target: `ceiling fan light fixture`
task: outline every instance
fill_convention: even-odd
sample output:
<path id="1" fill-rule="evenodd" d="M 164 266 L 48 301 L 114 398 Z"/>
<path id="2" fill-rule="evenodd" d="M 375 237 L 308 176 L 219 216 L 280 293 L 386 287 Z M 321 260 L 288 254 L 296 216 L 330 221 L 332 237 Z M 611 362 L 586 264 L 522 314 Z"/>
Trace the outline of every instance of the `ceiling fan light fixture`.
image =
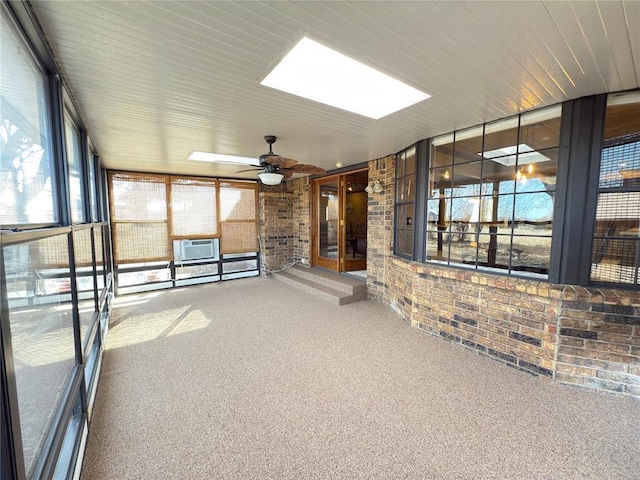
<path id="1" fill-rule="evenodd" d="M 263 172 L 258 175 L 262 183 L 266 185 L 276 185 L 280 184 L 285 175 L 278 173 Z"/>

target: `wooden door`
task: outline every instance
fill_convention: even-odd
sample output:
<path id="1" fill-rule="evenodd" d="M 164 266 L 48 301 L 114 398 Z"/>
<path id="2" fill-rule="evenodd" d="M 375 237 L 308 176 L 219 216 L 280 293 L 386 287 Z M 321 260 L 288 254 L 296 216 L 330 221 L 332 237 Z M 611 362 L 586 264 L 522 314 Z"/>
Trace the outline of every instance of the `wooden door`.
<path id="1" fill-rule="evenodd" d="M 314 265 L 340 272 L 366 269 L 367 221 L 367 194 L 364 190 L 367 185 L 367 169 L 323 178 L 314 181 L 313 196 L 314 207 L 313 212 L 313 237 L 312 242 L 313 260 Z"/>
<path id="2" fill-rule="evenodd" d="M 340 200 L 340 180 L 338 175 L 317 180 L 314 195 L 315 199 L 314 232 L 314 265 L 330 269 L 335 271 L 339 271 L 341 252 L 341 224 L 342 206 Z"/>

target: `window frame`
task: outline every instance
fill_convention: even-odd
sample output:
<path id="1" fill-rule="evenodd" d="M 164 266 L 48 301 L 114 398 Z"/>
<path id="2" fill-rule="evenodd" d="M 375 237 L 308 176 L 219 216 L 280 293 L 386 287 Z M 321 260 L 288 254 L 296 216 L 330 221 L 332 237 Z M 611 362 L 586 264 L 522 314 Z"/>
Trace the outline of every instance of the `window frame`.
<path id="1" fill-rule="evenodd" d="M 74 463 L 80 449 L 83 431 L 86 433 L 86 419 L 89 406 L 84 386 L 84 371 L 88 371 L 79 336 L 78 313 L 78 298 L 73 285 L 76 280 L 72 234 L 75 228 L 97 228 L 109 234 L 108 216 L 94 226 L 85 211 L 85 220 L 89 225 L 72 225 L 70 219 L 64 123 L 65 110 L 72 115 L 77 129 L 83 171 L 80 180 L 87 192 L 86 156 L 82 142 L 89 142 L 86 130 L 74 104 L 65 89 L 56 65 L 32 8 L 27 2 L 1 2 L 2 15 L 13 28 L 13 33 L 33 60 L 34 66 L 42 75 L 44 113 L 40 121 L 46 123 L 51 162 L 51 185 L 54 217 L 54 222 L 2 225 L 0 255 L 0 278 L 6 278 L 4 247 L 27 243 L 53 236 L 65 235 L 67 240 L 64 251 L 70 260 L 70 281 L 72 285 L 73 346 L 74 356 L 73 372 L 68 382 L 57 385 L 63 393 L 51 425 L 47 427 L 45 443 L 36 460 L 35 477 L 49 478 L 53 473 L 63 448 L 71 455 Z M 11 342 L 10 307 L 5 281 L 0 284 L 0 340 L 3 344 L 0 359 L 0 397 L 3 426 L 7 426 L 2 435 L 0 471 L 12 478 L 25 479 L 24 454 L 14 360 L 15 342 Z M 102 339 L 106 333 L 113 285 L 111 280 L 112 264 L 105 262 L 105 278 L 98 309 L 93 315 L 100 320 L 100 327 L 93 330 Z M 72 416 L 81 422 L 73 445 L 63 443 L 69 422 Z M 97 165 L 96 173 L 101 179 L 97 184 L 101 196 L 98 200 L 101 205 L 106 205 L 105 169 Z M 105 252 L 111 251 L 106 236 L 103 248 Z M 92 252 L 93 274 L 95 282 L 95 257 Z M 93 357 L 93 365 L 99 368 L 99 362 Z"/>
<path id="2" fill-rule="evenodd" d="M 640 143 L 640 132 L 635 132 L 628 134 L 633 136 L 631 140 L 627 142 L 617 143 L 619 138 L 606 139 L 607 115 L 609 106 L 615 106 L 619 98 L 629 97 L 637 100 L 630 103 L 640 106 L 640 89 L 618 94 L 603 94 L 600 106 L 601 110 L 599 131 L 594 132 L 600 140 L 597 151 L 594 152 L 594 157 L 598 155 L 592 172 L 593 198 L 594 205 L 589 218 L 591 228 L 590 232 L 589 263 L 585 267 L 589 285 L 627 289 L 640 289 L 640 240 L 637 236 L 622 240 L 620 235 L 612 235 L 613 241 L 635 242 L 634 262 L 631 282 L 593 279 L 593 255 L 598 241 L 604 241 L 608 235 L 597 235 L 597 213 L 601 195 L 614 194 L 633 194 L 640 195 L 640 181 L 633 185 L 600 185 L 600 179 L 604 153 L 607 149 L 632 143 Z M 624 251 L 620 251 L 620 257 L 624 256 Z"/>
<path id="3" fill-rule="evenodd" d="M 554 115 L 559 106 L 554 105 L 462 130 L 438 137 L 440 145 L 451 145 L 450 159 L 448 152 L 443 164 L 436 164 L 435 153 L 437 147 L 433 138 L 429 140 L 428 181 L 426 195 L 417 202 L 426 204 L 426 216 L 430 210 L 427 203 L 436 201 L 436 197 L 430 198 L 432 180 L 429 175 L 441 169 L 452 177 L 449 186 L 440 187 L 440 195 L 437 209 L 446 208 L 445 214 L 450 218 L 445 219 L 447 227 L 443 230 L 438 227 L 438 244 L 441 237 L 454 235 L 452 224 L 458 221 L 454 216 L 454 203 L 460 203 L 466 199 L 478 197 L 479 201 L 488 200 L 495 211 L 497 199 L 504 199 L 508 209 L 511 204 L 510 224 L 507 233 L 502 233 L 492 226 L 487 233 L 471 232 L 476 238 L 472 245 L 477 242 L 473 258 L 468 265 L 458 259 L 450 247 L 438 260 L 428 259 L 428 250 L 424 248 L 424 262 L 432 264 L 505 275 L 547 280 L 551 270 L 550 260 L 545 272 L 538 271 L 535 265 L 518 265 L 513 256 L 520 257 L 513 241 L 523 240 L 527 238 L 539 238 L 542 245 L 548 244 L 549 252 L 553 249 L 554 228 L 548 235 L 523 233 L 517 230 L 523 220 L 516 217 L 518 203 L 529 196 L 543 193 L 548 190 L 539 188 L 530 191 L 521 187 L 520 181 L 515 178 L 497 186 L 494 182 L 491 192 L 484 193 L 486 183 L 484 177 L 491 158 L 483 155 L 476 160 L 464 154 L 459 158 L 457 148 L 458 142 L 472 141 L 479 144 L 472 150 L 487 153 L 492 133 L 510 135 L 515 145 L 523 143 L 522 137 L 528 126 L 556 119 L 559 124 L 556 141 L 548 145 L 534 145 L 532 139 L 532 150 L 536 152 L 558 152 L 558 157 L 555 168 L 556 182 L 561 160 L 559 153 L 562 139 L 562 112 Z M 508 245 L 507 264 L 502 268 L 492 265 L 488 257 L 486 266 L 480 257 L 479 240 L 482 236 L 488 240 L 495 250 L 499 239 L 503 245 Z M 471 168 L 478 168 L 481 183 L 471 184 L 480 188 L 479 192 L 470 197 L 464 192 L 457 191 L 461 186 L 454 183 L 457 168 L 467 170 Z M 522 151 L 506 157 L 518 158 L 517 164 L 504 163 L 504 170 L 513 169 L 513 173 L 521 172 L 527 163 Z M 552 215 L 551 225 L 555 225 L 559 213 L 555 201 L 550 208 Z M 425 227 L 423 236 L 425 240 L 425 246 L 429 245 L 429 230 Z M 507 191 L 495 190 L 504 183 L 508 187 Z M 552 189 L 554 197 L 556 189 Z"/>
<path id="4" fill-rule="evenodd" d="M 55 109 L 55 101 L 56 93 L 59 83 L 52 72 L 52 65 L 43 61 L 42 48 L 38 48 L 39 42 L 31 41 L 32 37 L 26 34 L 25 30 L 32 32 L 24 27 L 24 23 L 20 21 L 25 12 L 22 4 L 10 4 L 2 2 L 3 16 L 13 29 L 12 33 L 16 35 L 24 48 L 25 55 L 30 57 L 34 68 L 39 72 L 43 87 L 44 117 L 37 120 L 46 123 L 47 130 L 47 144 L 49 161 L 53 220 L 44 222 L 16 223 L 7 223 L 0 225 L 3 230 L 21 231 L 62 225 L 64 220 L 61 210 L 60 193 L 60 179 L 62 175 L 58 169 L 57 160 L 59 152 L 58 145 L 60 135 L 55 123 L 51 121 L 51 114 Z"/>
<path id="5" fill-rule="evenodd" d="M 418 164 L 417 145 L 413 145 L 399 152 L 395 156 L 395 183 L 396 187 L 394 190 L 394 238 L 393 243 L 395 255 L 409 259 L 413 259 L 415 251 L 415 227 L 417 196 L 415 189 L 417 182 L 417 166 Z M 413 180 L 414 192 L 413 196 L 405 200 L 399 200 L 399 185 L 403 184 L 406 180 L 412 178 Z M 400 216 L 399 211 L 410 206 L 413 210 L 413 214 L 410 226 L 412 228 L 406 228 L 406 222 L 400 222 Z M 406 242 L 409 231 L 412 247 L 410 252 L 406 249 L 398 251 L 400 232 L 402 232 Z M 409 174 L 406 174 L 406 162 L 409 157 L 414 157 L 413 171 Z M 413 150 L 412 154 L 409 153 Z"/>

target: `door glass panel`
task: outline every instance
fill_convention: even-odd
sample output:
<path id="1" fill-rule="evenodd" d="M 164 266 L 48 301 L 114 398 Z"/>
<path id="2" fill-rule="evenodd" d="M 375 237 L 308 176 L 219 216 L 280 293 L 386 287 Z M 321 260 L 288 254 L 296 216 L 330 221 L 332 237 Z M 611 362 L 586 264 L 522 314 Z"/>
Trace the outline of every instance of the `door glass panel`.
<path id="1" fill-rule="evenodd" d="M 339 214 L 338 189 L 338 182 L 320 185 L 318 221 L 319 221 L 319 256 L 327 258 L 338 259 L 338 253 Z"/>
<path id="2" fill-rule="evenodd" d="M 368 181 L 367 172 L 361 172 L 346 176 L 346 197 L 345 220 L 346 231 L 344 252 L 346 252 L 347 271 L 349 268 L 348 264 L 350 260 L 359 259 L 361 260 L 366 258 L 367 243 L 367 217 L 368 195 L 365 190 Z"/>

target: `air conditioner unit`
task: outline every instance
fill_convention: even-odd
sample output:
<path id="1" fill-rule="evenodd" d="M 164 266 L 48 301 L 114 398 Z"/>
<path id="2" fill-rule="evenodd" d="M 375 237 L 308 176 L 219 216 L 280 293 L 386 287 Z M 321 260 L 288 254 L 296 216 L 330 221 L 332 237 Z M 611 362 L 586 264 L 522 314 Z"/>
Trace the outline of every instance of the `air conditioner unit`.
<path id="1" fill-rule="evenodd" d="M 174 258 L 176 262 L 180 262 L 198 260 L 219 260 L 219 243 L 218 239 L 202 239 L 200 240 L 180 240 L 174 241 Z"/>

